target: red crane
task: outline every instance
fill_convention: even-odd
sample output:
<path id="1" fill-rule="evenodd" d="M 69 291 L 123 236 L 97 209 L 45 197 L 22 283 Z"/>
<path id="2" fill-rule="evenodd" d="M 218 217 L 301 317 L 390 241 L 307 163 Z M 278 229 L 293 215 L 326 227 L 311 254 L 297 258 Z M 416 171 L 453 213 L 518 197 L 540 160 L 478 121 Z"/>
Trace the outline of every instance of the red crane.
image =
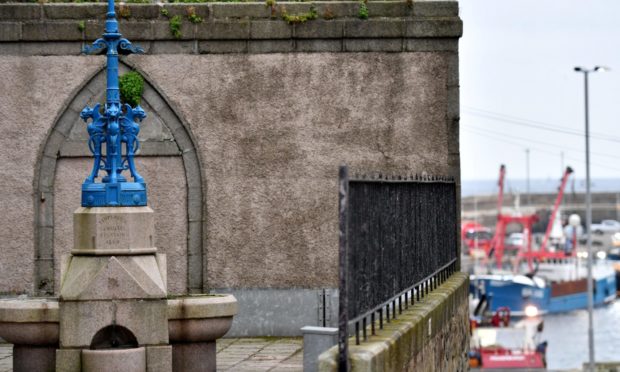
<path id="1" fill-rule="evenodd" d="M 499 189 L 498 200 L 498 214 L 495 233 L 492 246 L 489 253 L 489 256 L 493 254 L 495 255 L 497 267 L 501 269 L 505 247 L 505 238 L 506 226 L 511 223 L 517 223 L 523 226 L 524 240 L 524 245 L 521 249 L 527 249 L 527 251 L 532 251 L 531 248 L 532 241 L 531 237 L 532 225 L 539 220 L 536 214 L 522 216 L 503 214 L 502 211 L 504 184 L 506 169 L 504 165 L 500 165 L 500 169 L 498 185 Z"/>
<path id="2" fill-rule="evenodd" d="M 546 230 L 546 232 L 541 245 L 539 251 L 535 252 L 531 251 L 525 252 L 521 251 L 520 256 L 528 259 L 531 267 L 531 262 L 534 258 L 541 259 L 549 259 L 547 258 L 555 259 L 566 258 L 567 256 L 564 250 L 554 252 L 548 251 L 548 245 L 549 239 L 555 220 L 557 214 L 564 195 L 564 190 L 568 180 L 569 176 L 573 173 L 573 169 L 571 167 L 567 167 L 563 175 L 556 199 Z M 576 249 L 573 248 L 572 255 L 576 255 Z"/>
<path id="3" fill-rule="evenodd" d="M 517 223 L 523 225 L 524 243 L 519 252 L 516 267 L 522 258 L 527 259 L 530 270 L 533 270 L 533 259 L 566 258 L 565 251 L 550 252 L 547 247 L 551 231 L 564 194 L 564 190 L 570 175 L 574 171 L 569 167 L 566 168 L 561 183 L 541 247 L 538 251 L 532 251 L 532 225 L 538 221 L 538 216 L 535 214 L 518 216 L 514 215 L 503 214 L 502 210 L 505 173 L 505 166 L 501 164 L 498 184 L 499 188 L 498 201 L 498 214 L 496 228 L 491 249 L 487 256 L 495 255 L 497 267 L 501 269 L 505 245 L 504 241 L 505 239 L 506 226 L 511 223 Z M 577 250 L 573 250 L 573 255 L 576 251 Z"/>

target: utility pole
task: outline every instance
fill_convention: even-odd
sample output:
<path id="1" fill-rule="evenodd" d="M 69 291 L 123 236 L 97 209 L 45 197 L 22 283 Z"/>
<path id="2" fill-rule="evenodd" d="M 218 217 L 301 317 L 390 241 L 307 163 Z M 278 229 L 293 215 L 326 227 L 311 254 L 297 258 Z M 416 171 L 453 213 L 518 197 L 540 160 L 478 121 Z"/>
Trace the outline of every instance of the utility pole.
<path id="1" fill-rule="evenodd" d="M 526 191 L 527 199 L 526 197 L 527 205 L 531 205 L 530 193 L 530 166 L 529 159 L 530 149 L 526 147 L 525 153 L 526 151 Z"/>
<path id="2" fill-rule="evenodd" d="M 574 71 L 584 73 L 585 121 L 585 147 L 586 169 L 586 218 L 587 240 L 587 287 L 588 295 L 587 299 L 588 309 L 588 335 L 589 357 L 588 371 L 594 372 L 595 368 L 594 340 L 593 327 L 593 283 L 592 270 L 593 262 L 592 239 L 592 232 L 591 228 L 592 220 L 591 194 L 590 187 L 590 161 L 589 106 L 588 81 L 589 73 L 608 70 L 600 66 L 596 66 L 592 69 L 588 69 L 581 67 L 575 67 Z"/>

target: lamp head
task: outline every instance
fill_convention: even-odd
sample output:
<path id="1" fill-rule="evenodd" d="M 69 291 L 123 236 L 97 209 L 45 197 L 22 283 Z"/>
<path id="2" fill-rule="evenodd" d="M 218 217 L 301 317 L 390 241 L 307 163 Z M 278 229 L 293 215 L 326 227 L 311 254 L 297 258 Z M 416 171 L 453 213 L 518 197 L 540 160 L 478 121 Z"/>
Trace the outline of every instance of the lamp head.
<path id="1" fill-rule="evenodd" d="M 607 72 L 611 70 L 609 67 L 603 66 L 595 66 L 594 69 L 594 71 Z"/>
<path id="2" fill-rule="evenodd" d="M 575 68 L 574 66 L 574 71 L 580 72 L 585 70 L 581 67 L 577 66 Z"/>

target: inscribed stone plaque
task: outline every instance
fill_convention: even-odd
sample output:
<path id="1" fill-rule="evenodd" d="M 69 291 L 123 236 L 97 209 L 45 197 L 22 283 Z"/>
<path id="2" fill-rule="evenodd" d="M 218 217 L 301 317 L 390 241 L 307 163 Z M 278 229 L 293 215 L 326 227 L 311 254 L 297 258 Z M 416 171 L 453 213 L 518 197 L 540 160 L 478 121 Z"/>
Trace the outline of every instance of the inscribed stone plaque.
<path id="1" fill-rule="evenodd" d="M 114 215 L 106 215 L 100 218 L 99 221 L 100 226 L 96 229 L 96 247 L 102 249 L 113 249 L 126 244 L 129 234 L 127 230 L 127 223 L 123 214 L 118 214 Z"/>
<path id="2" fill-rule="evenodd" d="M 74 214 L 74 245 L 73 254 L 92 254 L 97 255 L 151 253 L 157 251 L 153 245 L 154 224 L 153 211 L 148 207 L 111 207 L 85 208 L 77 208 Z"/>

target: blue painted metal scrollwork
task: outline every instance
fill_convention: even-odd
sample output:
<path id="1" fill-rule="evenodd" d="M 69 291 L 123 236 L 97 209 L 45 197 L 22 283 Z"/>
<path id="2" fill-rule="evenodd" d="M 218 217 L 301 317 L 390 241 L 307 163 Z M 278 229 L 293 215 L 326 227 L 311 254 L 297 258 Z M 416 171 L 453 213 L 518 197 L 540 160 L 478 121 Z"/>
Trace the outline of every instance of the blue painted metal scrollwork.
<path id="1" fill-rule="evenodd" d="M 82 51 L 85 55 L 105 50 L 107 58 L 106 72 L 107 76 L 106 102 L 102 112 L 100 104 L 85 107 L 79 116 L 88 123 L 89 147 L 94 156 L 93 169 L 82 185 L 82 206 L 87 207 L 116 206 L 142 206 L 147 205 L 146 184 L 143 178 L 137 171 L 133 158 L 140 147 L 138 137 L 140 129 L 139 124 L 147 115 L 139 105 L 133 108 L 128 104 L 121 105 L 119 87 L 118 54 L 143 53 L 143 48 L 133 45 L 119 33 L 114 7 L 114 0 L 108 0 L 108 10 L 106 16 L 105 31 L 102 38 L 97 39 L 91 46 L 84 47 Z M 134 181 L 130 183 L 122 174 L 127 169 Z M 105 176 L 101 178 L 101 182 L 96 182 L 101 170 L 105 171 Z"/>

